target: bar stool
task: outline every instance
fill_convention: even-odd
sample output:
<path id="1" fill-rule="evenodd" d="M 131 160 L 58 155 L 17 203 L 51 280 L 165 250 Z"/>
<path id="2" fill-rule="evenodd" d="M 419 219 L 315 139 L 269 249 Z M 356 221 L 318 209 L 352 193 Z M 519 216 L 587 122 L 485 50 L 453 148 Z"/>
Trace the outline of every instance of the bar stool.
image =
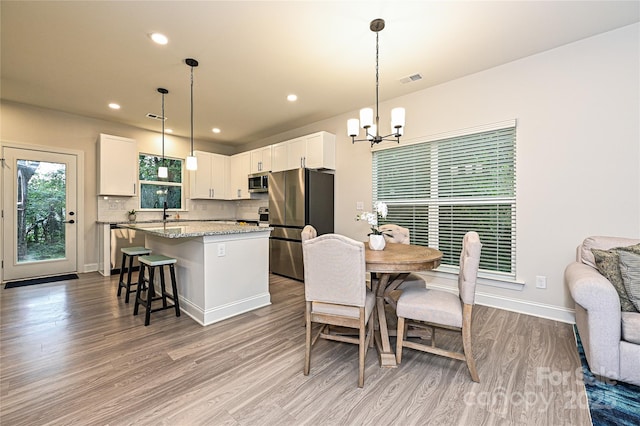
<path id="1" fill-rule="evenodd" d="M 176 318 L 180 316 L 177 288 L 174 265 L 178 260 L 162 255 L 147 255 L 138 257 L 140 265 L 139 277 L 136 292 L 134 311 L 133 314 L 137 316 L 139 304 L 142 304 L 145 308 L 145 326 L 149 325 L 151 312 L 154 312 L 175 307 Z M 168 266 L 170 271 L 172 291 L 173 294 L 166 292 L 164 270 L 164 266 Z M 154 285 L 155 268 L 159 268 L 160 276 L 160 295 L 156 296 Z M 146 281 L 149 284 L 147 289 L 146 299 L 142 298 L 141 291 Z M 162 307 L 152 309 L 152 301 L 162 300 Z M 144 275 L 145 268 L 148 268 L 148 280 Z M 167 298 L 173 301 L 172 305 L 167 305 Z"/>
<path id="2" fill-rule="evenodd" d="M 131 282 L 134 256 L 148 255 L 152 253 L 151 250 L 144 247 L 125 247 L 121 249 L 122 255 L 122 261 L 120 271 L 119 282 L 117 296 L 121 295 L 122 288 L 125 288 L 126 292 L 125 297 L 125 303 L 129 303 L 129 293 L 136 291 L 131 289 L 131 285 L 137 284 Z M 127 258 L 129 259 L 127 277 L 127 281 L 123 282 L 125 266 L 127 266 Z"/>

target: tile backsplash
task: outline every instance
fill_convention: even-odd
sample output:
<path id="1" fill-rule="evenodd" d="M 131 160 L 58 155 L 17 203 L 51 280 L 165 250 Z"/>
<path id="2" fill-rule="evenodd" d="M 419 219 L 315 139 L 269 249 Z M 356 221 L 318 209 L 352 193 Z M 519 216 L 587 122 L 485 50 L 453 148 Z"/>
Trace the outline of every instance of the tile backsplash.
<path id="1" fill-rule="evenodd" d="M 232 220 L 237 219 L 258 220 L 258 208 L 268 206 L 268 199 L 265 195 L 258 199 L 233 201 L 229 200 L 186 200 L 186 209 L 182 211 L 169 211 L 170 219 L 193 220 Z M 139 197 L 120 197 L 110 196 L 108 197 L 98 197 L 98 222 L 122 222 L 128 220 L 128 211 L 136 209 L 136 221 L 162 220 L 162 211 L 138 211 Z"/>

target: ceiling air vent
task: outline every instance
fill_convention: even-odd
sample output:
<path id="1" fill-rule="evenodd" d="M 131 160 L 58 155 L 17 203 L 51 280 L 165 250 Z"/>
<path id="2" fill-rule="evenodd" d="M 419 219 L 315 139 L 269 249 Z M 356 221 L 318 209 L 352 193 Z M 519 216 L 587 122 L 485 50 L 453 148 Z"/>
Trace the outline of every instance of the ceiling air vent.
<path id="1" fill-rule="evenodd" d="M 411 75 L 400 79 L 400 82 L 403 84 L 411 83 L 422 79 L 423 77 L 418 73 Z"/>
<path id="2" fill-rule="evenodd" d="M 166 117 L 161 117 L 163 116 L 152 113 L 147 113 L 146 116 L 148 118 L 156 120 L 166 120 Z"/>

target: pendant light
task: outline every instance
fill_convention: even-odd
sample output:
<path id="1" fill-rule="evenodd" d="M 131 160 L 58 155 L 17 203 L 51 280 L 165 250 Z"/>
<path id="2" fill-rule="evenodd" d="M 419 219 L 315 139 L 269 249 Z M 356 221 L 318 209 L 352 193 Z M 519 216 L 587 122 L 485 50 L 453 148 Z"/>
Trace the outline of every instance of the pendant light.
<path id="1" fill-rule="evenodd" d="M 191 122 L 190 152 L 190 155 L 186 159 L 186 170 L 197 170 L 197 158 L 194 154 L 193 131 L 193 68 L 198 66 L 199 64 L 197 60 L 190 58 L 184 60 L 186 64 L 191 67 L 191 78 L 190 82 L 191 94 L 191 107 L 190 105 L 191 114 L 190 118 Z"/>
<path id="2" fill-rule="evenodd" d="M 164 98 L 168 91 L 167 89 L 162 88 L 158 88 L 157 91 L 162 94 L 162 120 L 161 118 L 162 124 L 162 158 L 161 165 L 158 169 L 158 178 L 168 178 L 168 169 L 165 164 L 165 119 L 166 121 L 165 112 L 165 102 Z"/>
<path id="3" fill-rule="evenodd" d="M 379 94 L 379 32 L 385 28 L 385 22 L 383 19 L 374 19 L 370 24 L 370 30 L 376 33 L 376 87 L 375 122 L 374 124 L 373 110 L 369 108 L 360 109 L 360 120 L 356 119 L 349 119 L 347 123 L 347 128 L 348 134 L 352 139 L 352 143 L 363 141 L 369 141 L 372 146 L 383 141 L 400 141 L 405 123 L 405 112 L 404 108 L 395 108 L 391 110 L 391 129 L 392 133 L 385 136 L 380 136 L 379 116 L 378 112 Z M 366 139 L 354 139 L 358 136 L 360 125 L 365 131 Z"/>

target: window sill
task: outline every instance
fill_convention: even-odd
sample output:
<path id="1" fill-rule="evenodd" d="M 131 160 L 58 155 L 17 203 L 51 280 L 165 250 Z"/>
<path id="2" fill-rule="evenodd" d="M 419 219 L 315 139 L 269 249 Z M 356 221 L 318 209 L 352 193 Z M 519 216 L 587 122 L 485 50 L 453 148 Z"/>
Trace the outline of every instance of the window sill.
<path id="1" fill-rule="evenodd" d="M 477 284 L 484 286 L 494 287 L 518 291 L 523 291 L 525 284 L 525 282 L 507 277 L 500 276 L 483 273 L 478 274 Z M 445 267 L 441 267 L 432 271 L 419 272 L 421 274 L 430 277 L 446 280 L 457 281 L 458 277 L 458 271 L 449 270 Z"/>

